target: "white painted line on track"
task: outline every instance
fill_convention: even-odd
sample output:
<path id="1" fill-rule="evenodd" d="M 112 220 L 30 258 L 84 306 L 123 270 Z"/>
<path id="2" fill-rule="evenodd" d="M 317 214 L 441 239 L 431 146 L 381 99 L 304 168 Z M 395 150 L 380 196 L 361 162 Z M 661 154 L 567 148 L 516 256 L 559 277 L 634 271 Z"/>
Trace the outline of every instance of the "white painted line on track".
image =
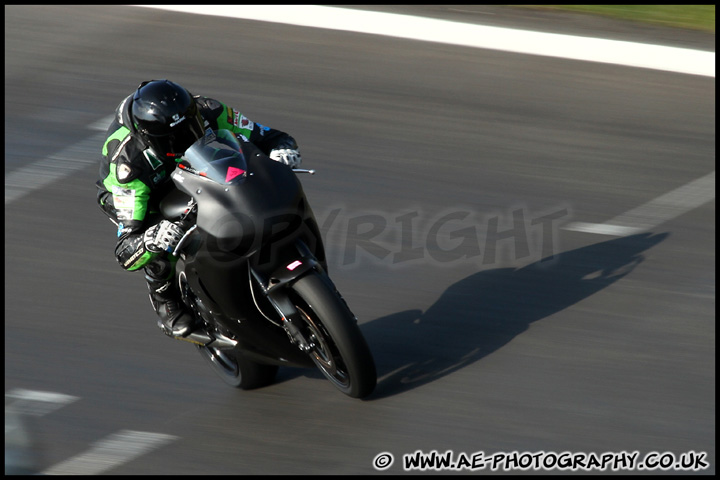
<path id="1" fill-rule="evenodd" d="M 5 201 L 6 205 L 20 198 L 34 190 L 45 186 L 59 179 L 67 176 L 90 165 L 99 165 L 102 144 L 106 137 L 105 134 L 115 116 L 113 114 L 102 118 L 88 125 L 87 129 L 104 132 L 100 134 L 94 134 L 82 141 L 72 145 L 50 156 L 8 173 L 5 177 Z"/>
<path id="2" fill-rule="evenodd" d="M 715 77 L 715 53 L 691 49 L 540 32 L 488 26 L 397 14 L 312 5 L 130 5 L 132 6 L 195 14 L 243 19 L 388 36 L 510 52 L 630 66 L 704 76 Z"/>
<path id="3" fill-rule="evenodd" d="M 102 144 L 105 138 L 105 133 L 91 135 L 85 139 L 43 159 L 21 168 L 10 172 L 5 177 L 5 201 L 6 205 L 24 196 L 34 190 L 45 186 L 59 179 L 70 175 L 76 171 L 92 165 L 99 165 Z"/>
<path id="4" fill-rule="evenodd" d="M 108 437 L 98 442 L 89 450 L 49 468 L 41 473 L 45 475 L 95 475 L 107 471 L 175 440 L 177 437 L 170 435 L 128 430 L 123 430 Z"/>
<path id="5" fill-rule="evenodd" d="M 709 174 L 648 202 L 601 224 L 593 223 L 573 222 L 561 228 L 566 230 L 616 236 L 622 236 L 631 235 L 647 231 L 715 199 L 715 171 Z"/>
<path id="6" fill-rule="evenodd" d="M 465 46 L 633 66 L 715 77 L 715 53 L 678 48 L 537 32 L 470 24 L 395 14 L 310 5 L 228 5 L 133 5 L 139 7 L 169 10 L 188 13 L 228 17 L 382 35 Z M 53 155 L 7 174 L 5 178 L 5 205 L 31 192 L 99 161 L 99 146 L 105 138 L 98 133 Z M 113 119 L 109 115 L 88 126 L 89 129 L 104 131 Z"/>
<path id="7" fill-rule="evenodd" d="M 104 132 L 106 132 L 111 124 L 115 117 L 115 113 L 106 117 L 104 117 L 97 121 L 89 125 L 87 128 Z"/>
<path id="8" fill-rule="evenodd" d="M 88 451 L 52 466 L 41 473 L 45 475 L 94 475 L 109 470 L 171 442 L 179 438 L 171 435 L 157 433 L 127 430 L 123 430 L 98 442 Z M 6 393 L 6 413 L 40 417 L 78 400 L 79 397 L 60 393 L 16 388 Z M 17 428 L 17 425 L 8 425 L 6 417 L 6 441 L 9 429 Z"/>
<path id="9" fill-rule="evenodd" d="M 9 409 L 18 414 L 36 416 L 43 416 L 68 404 L 75 402 L 79 398 L 74 396 L 52 392 L 21 389 L 13 389 L 5 394 L 6 400 L 11 401 L 6 406 L 6 410 Z"/>

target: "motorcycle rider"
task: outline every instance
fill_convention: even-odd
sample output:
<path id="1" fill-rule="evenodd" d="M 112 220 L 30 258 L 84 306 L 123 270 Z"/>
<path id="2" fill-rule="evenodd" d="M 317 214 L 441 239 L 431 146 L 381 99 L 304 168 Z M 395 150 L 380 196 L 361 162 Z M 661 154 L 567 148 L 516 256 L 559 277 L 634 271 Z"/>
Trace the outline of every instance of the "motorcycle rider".
<path id="1" fill-rule="evenodd" d="M 204 134 L 207 128 L 231 130 L 239 139 L 251 142 L 272 159 L 293 167 L 300 166 L 301 156 L 295 139 L 284 132 L 253 122 L 236 110 L 214 99 L 192 94 L 182 86 L 168 80 L 152 80 L 140 84 L 136 91 L 124 99 L 119 105 L 103 146 L 97 200 L 100 207 L 117 225 L 116 259 L 124 269 L 131 271 L 144 269 L 151 303 L 166 333 L 182 337 L 193 331 L 193 318 L 181 300 L 179 289 L 174 280 L 175 257 L 168 255 L 178 243 L 185 231 L 177 224 L 163 219 L 158 210 L 159 201 L 174 187 L 170 176 L 185 150 Z"/>

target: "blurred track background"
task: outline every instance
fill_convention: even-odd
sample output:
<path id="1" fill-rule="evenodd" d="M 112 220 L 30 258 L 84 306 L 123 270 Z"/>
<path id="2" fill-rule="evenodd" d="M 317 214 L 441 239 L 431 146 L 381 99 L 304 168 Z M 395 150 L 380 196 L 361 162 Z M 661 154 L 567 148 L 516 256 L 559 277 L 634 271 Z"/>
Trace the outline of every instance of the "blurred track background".
<path id="1" fill-rule="evenodd" d="M 601 223 L 715 171 L 715 78 L 267 23 L 116 6 L 5 6 L 5 176 L 35 168 L 32 178 L 53 175 L 45 186 L 7 198 L 17 187 L 6 184 L 5 227 L 5 390 L 52 392 L 39 400 L 65 402 L 61 407 L 27 416 L 39 472 L 76 457 L 119 431 L 145 432 L 165 442 L 101 473 L 127 474 L 373 474 L 373 457 L 384 451 L 396 455 L 388 473 L 402 473 L 402 455 L 420 450 L 467 452 L 707 452 L 708 473 L 715 473 L 715 203 L 713 199 L 644 233 L 619 238 L 563 229 L 570 221 Z M 376 358 L 379 377 L 377 392 L 363 402 L 346 398 L 313 371 L 281 370 L 276 385 L 247 393 L 224 386 L 189 344 L 168 339 L 157 328 L 141 274 L 123 272 L 114 259 L 115 228 L 95 206 L 95 183 L 105 120 L 141 80 L 164 77 L 235 107 L 253 120 L 292 133 L 300 144 L 305 166 L 319 173 L 301 178 L 326 236 L 331 275 L 356 314 Z M 497 7 L 376 7 L 380 9 L 466 22 L 715 50 L 715 33 L 665 28 L 573 14 Z M 364 244 L 355 224 L 369 214 L 386 221 L 381 234 Z M 487 242 L 492 224 L 501 238 Z M 57 168 L 69 168 L 69 176 L 55 176 Z"/>

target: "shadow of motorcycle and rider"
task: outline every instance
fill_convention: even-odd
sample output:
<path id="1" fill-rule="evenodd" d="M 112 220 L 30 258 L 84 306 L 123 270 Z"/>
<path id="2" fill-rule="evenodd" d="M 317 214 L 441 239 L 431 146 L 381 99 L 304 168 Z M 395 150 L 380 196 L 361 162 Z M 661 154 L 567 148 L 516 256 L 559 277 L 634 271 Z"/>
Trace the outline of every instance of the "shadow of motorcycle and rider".
<path id="1" fill-rule="evenodd" d="M 377 399 L 402 393 L 429 383 L 461 369 L 498 350 L 527 329 L 533 323 L 565 309 L 613 284 L 631 272 L 644 258 L 644 252 L 666 239 L 668 234 L 645 233 L 611 240 L 565 252 L 520 268 L 500 268 L 481 271 L 459 281 L 448 288 L 433 305 L 424 312 L 420 310 L 409 310 L 373 320 L 362 325 L 363 332 L 373 351 L 378 369 L 378 386 L 369 399 Z"/>

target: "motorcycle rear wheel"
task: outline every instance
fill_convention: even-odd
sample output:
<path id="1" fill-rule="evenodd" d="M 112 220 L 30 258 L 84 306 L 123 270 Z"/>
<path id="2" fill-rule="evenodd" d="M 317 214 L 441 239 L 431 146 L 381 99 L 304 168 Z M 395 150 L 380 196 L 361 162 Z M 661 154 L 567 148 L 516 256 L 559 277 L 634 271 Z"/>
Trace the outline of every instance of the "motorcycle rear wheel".
<path id="1" fill-rule="evenodd" d="M 209 362 L 212 368 L 219 377 L 227 384 L 233 387 L 245 390 L 255 389 L 269 385 L 274 382 L 276 374 L 279 366 L 259 364 L 245 358 L 234 349 L 220 349 L 211 347 L 197 346 L 202 357 Z"/>
<path id="2" fill-rule="evenodd" d="M 303 333 L 313 346 L 309 353 L 312 360 L 323 374 L 338 390 L 353 398 L 362 398 L 372 393 L 376 385 L 376 369 L 372 354 L 354 316 L 328 277 L 319 273 L 312 273 L 299 279 L 292 287 L 294 293 L 293 300 L 300 313 L 301 327 Z"/>

